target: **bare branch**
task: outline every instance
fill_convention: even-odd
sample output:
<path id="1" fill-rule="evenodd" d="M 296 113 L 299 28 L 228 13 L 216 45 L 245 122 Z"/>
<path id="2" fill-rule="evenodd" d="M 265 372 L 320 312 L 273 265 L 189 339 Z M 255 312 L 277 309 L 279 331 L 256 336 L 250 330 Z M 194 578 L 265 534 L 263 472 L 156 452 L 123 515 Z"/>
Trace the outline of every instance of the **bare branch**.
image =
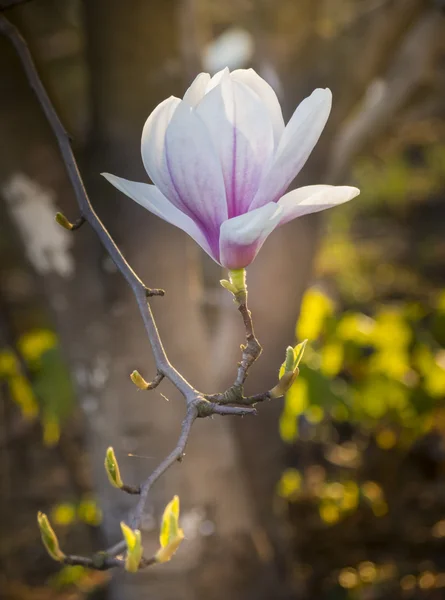
<path id="1" fill-rule="evenodd" d="M 143 510 L 148 493 L 153 485 L 166 470 L 178 460 L 182 459 L 184 452 L 190 433 L 192 425 L 198 415 L 198 411 L 195 405 L 191 405 L 188 410 L 181 427 L 181 433 L 175 448 L 151 474 L 143 484 L 141 488 L 140 498 L 133 514 L 130 520 L 130 526 L 134 529 L 139 527 L 142 519 Z"/>
<path id="2" fill-rule="evenodd" d="M 247 300 L 239 305 L 238 309 L 243 319 L 246 333 L 246 345 L 242 347 L 243 352 L 241 361 L 239 365 L 237 376 L 234 386 L 238 387 L 243 385 L 247 377 L 250 368 L 260 355 L 262 351 L 262 348 L 255 336 L 251 314 L 248 308 Z"/>
<path id="3" fill-rule="evenodd" d="M 63 564 L 81 566 L 96 570 L 108 570 L 112 568 L 124 566 L 124 561 L 120 559 L 103 554 L 98 554 L 91 558 L 74 555 L 68 555 L 62 560 Z"/>
<path id="4" fill-rule="evenodd" d="M 255 337 L 251 316 L 245 301 L 239 304 L 239 308 L 246 330 L 246 341 L 234 386 L 223 395 L 224 402 L 210 402 L 187 381 L 181 375 L 170 363 L 162 344 L 147 298 L 151 296 L 164 294 L 163 290 L 152 290 L 146 287 L 127 262 L 95 212 L 88 197 L 70 144 L 70 140 L 41 81 L 26 43 L 14 26 L 0 13 L 0 30 L 12 43 L 21 61 L 29 82 L 37 97 L 55 135 L 81 212 L 80 218 L 69 229 L 78 229 L 86 220 L 93 228 L 118 269 L 131 287 L 137 302 L 152 349 L 158 373 L 146 389 L 154 389 L 166 376 L 186 399 L 187 411 L 181 427 L 181 432 L 175 448 L 158 466 L 139 487 L 125 486 L 121 489 L 128 493 L 139 495 L 139 499 L 128 521 L 131 528 L 136 530 L 140 527 L 147 496 L 155 482 L 176 462 L 182 459 L 192 426 L 196 419 L 213 415 L 239 415 L 256 414 L 255 408 L 223 406 L 219 404 L 231 404 L 227 399 L 235 397 L 247 405 L 255 403 L 251 399 L 243 398 L 243 385 L 250 367 L 263 350 Z M 124 561 L 115 557 L 126 551 L 126 543 L 122 541 L 105 552 L 98 553 L 91 558 L 76 556 L 66 556 L 64 560 L 65 564 L 86 566 L 93 569 L 102 570 L 125 565 Z M 153 558 L 142 560 L 140 567 L 149 566 L 155 562 Z"/>
<path id="5" fill-rule="evenodd" d="M 147 298 L 153 291 L 147 288 L 128 263 L 93 209 L 85 188 L 70 144 L 70 140 L 57 114 L 38 74 L 27 44 L 18 31 L 4 16 L 0 14 L 0 30 L 12 43 L 21 61 L 29 82 L 37 97 L 57 140 L 82 216 L 93 228 L 118 269 L 125 278 L 135 295 L 152 349 L 158 370 L 170 380 L 184 396 L 187 402 L 194 400 L 199 393 L 179 374 L 169 361 L 161 341 Z"/>

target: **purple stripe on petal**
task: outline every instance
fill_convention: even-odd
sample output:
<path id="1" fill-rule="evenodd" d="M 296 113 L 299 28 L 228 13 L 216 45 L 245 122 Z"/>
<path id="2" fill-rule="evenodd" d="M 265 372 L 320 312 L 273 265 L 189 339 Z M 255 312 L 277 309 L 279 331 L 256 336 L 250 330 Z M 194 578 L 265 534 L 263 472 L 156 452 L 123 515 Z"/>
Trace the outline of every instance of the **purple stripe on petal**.
<path id="1" fill-rule="evenodd" d="M 210 234 L 219 230 L 219 226 L 227 217 L 227 209 L 223 177 L 220 164 L 205 126 L 188 104 L 183 101 L 178 107 L 167 129 L 166 136 L 165 152 L 167 168 L 175 191 L 176 199 L 171 201 L 202 226 L 204 230 Z"/>
<path id="2" fill-rule="evenodd" d="M 257 94 L 242 82 L 223 77 L 220 83 L 206 94 L 196 109 L 196 114 L 202 119 L 210 135 L 222 166 L 226 193 L 229 218 L 245 213 L 258 188 L 262 173 L 273 152 L 273 129 L 268 110 Z"/>

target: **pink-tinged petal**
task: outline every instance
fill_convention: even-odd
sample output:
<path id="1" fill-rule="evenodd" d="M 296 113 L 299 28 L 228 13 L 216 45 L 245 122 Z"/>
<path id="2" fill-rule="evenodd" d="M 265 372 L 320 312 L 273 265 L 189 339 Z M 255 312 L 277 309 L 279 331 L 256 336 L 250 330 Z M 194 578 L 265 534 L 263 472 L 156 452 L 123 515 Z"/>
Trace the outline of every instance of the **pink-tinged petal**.
<path id="1" fill-rule="evenodd" d="M 232 269 L 244 268 L 252 262 L 268 236 L 279 224 L 282 210 L 276 203 L 270 203 L 260 208 L 228 220 L 221 225 L 220 236 L 220 263 L 225 267 Z"/>
<path id="2" fill-rule="evenodd" d="M 206 89 L 210 81 L 210 75 L 207 73 L 200 73 L 194 80 L 184 95 L 183 100 L 189 104 L 193 108 L 200 102 L 206 93 Z"/>
<path id="3" fill-rule="evenodd" d="M 220 84 L 207 93 L 196 109 L 196 113 L 202 120 L 210 135 L 222 166 L 226 193 L 229 219 L 246 212 L 258 188 L 262 173 L 273 152 L 273 132 L 268 110 L 256 93 L 243 83 L 223 77 Z"/>
<path id="4" fill-rule="evenodd" d="M 101 174 L 115 187 L 152 213 L 182 230 L 192 237 L 214 260 L 218 261 L 218 256 L 212 253 L 210 246 L 204 234 L 196 223 L 189 217 L 177 208 L 153 185 L 127 180 L 108 173 Z"/>
<path id="5" fill-rule="evenodd" d="M 165 141 L 166 162 L 171 179 L 179 200 L 171 200 L 177 207 L 187 214 L 207 232 L 214 233 L 219 230 L 219 226 L 227 217 L 227 208 L 222 170 L 219 161 L 208 132 L 202 121 L 191 107 L 185 102 L 180 102 L 167 129 Z"/>
<path id="6" fill-rule="evenodd" d="M 173 202 L 179 201 L 176 191 L 172 183 L 170 175 L 166 164 L 165 151 L 165 136 L 167 128 L 181 100 L 172 96 L 157 106 L 148 118 L 144 126 L 142 135 L 141 148 L 142 158 L 146 171 L 153 182 L 167 198 Z"/>
<path id="7" fill-rule="evenodd" d="M 252 89 L 257 94 L 268 109 L 273 128 L 275 147 L 277 147 L 285 128 L 281 107 L 275 92 L 271 86 L 251 68 L 249 69 L 240 69 L 236 70 L 231 73 L 231 78 L 237 81 L 240 81 Z"/>
<path id="8" fill-rule="evenodd" d="M 332 95 L 329 89 L 316 89 L 311 95 L 300 103 L 286 127 L 269 168 L 265 171 L 258 191 L 250 208 L 255 208 L 272 201 L 277 201 L 283 194 L 304 165 L 318 140 L 324 128 L 330 113 L 332 101 Z"/>
<path id="9" fill-rule="evenodd" d="M 282 209 L 280 224 L 286 223 L 296 218 L 304 215 L 321 211 L 347 202 L 357 196 L 361 192 L 358 188 L 346 186 L 312 185 L 293 190 L 286 194 L 279 200 L 278 204 Z"/>

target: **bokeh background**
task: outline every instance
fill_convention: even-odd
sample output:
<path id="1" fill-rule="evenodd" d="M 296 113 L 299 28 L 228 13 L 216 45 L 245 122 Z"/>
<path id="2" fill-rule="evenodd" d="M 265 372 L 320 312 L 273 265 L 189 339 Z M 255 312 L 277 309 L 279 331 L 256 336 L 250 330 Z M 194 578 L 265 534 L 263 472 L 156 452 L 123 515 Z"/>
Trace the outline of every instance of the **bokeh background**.
<path id="1" fill-rule="evenodd" d="M 127 377 L 135 367 L 149 380 L 155 370 L 133 297 L 87 225 L 73 235 L 55 225 L 54 214 L 60 209 L 73 221 L 79 213 L 52 135 L 8 42 L 0 38 L 0 597 L 8 600 L 111 599 L 301 600 L 445 599 L 445 204 L 445 5 L 431 0 L 33 0 L 26 3 L 0 0 L 0 6 L 26 37 L 43 78 L 67 128 L 93 203 L 124 253 L 146 284 L 167 289 L 165 298 L 154 298 L 153 306 L 165 346 L 175 366 L 196 386 L 213 393 L 232 382 L 243 332 L 230 298 L 219 286 L 220 271 L 183 233 L 155 218 L 112 188 L 98 174 L 105 170 L 127 178 L 145 179 L 138 148 L 143 123 L 153 108 L 170 94 L 180 96 L 198 72 L 252 66 L 276 88 L 287 120 L 298 103 L 316 87 L 331 87 L 335 101 L 326 131 L 296 183 L 356 184 L 363 191 L 356 201 L 324 214 L 303 217 L 273 234 L 248 272 L 251 308 L 264 353 L 248 379 L 248 392 L 256 393 L 273 386 L 287 345 L 309 338 L 300 377 L 284 400 L 260 406 L 258 418 L 204 420 L 196 423 L 183 463 L 172 468 L 153 488 L 143 525 L 144 547 L 156 550 L 160 514 L 174 493 L 180 494 L 186 541 L 171 563 L 136 575 L 100 573 L 53 564 L 41 546 L 35 512 L 47 512 L 67 553 L 91 553 L 119 539 L 119 522 L 134 500 L 109 486 L 102 466 L 106 447 L 114 446 L 125 481 L 138 484 L 175 444 L 183 411 L 182 401 L 167 383 L 151 393 L 138 392 Z"/>

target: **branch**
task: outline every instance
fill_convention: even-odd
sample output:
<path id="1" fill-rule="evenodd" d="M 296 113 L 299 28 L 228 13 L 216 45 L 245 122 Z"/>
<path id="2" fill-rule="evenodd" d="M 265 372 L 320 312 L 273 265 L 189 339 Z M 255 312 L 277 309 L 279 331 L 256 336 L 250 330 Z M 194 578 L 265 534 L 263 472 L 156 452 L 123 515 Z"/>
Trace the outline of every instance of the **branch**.
<path id="1" fill-rule="evenodd" d="M 152 486 L 166 470 L 176 462 L 182 460 L 185 448 L 190 434 L 191 428 L 195 420 L 198 416 L 198 410 L 195 405 L 191 405 L 188 410 L 181 427 L 181 432 L 176 447 L 150 475 L 141 487 L 140 498 L 132 516 L 130 520 L 130 526 L 134 529 L 139 528 L 142 518 L 144 506 L 149 492 Z"/>
<path id="2" fill-rule="evenodd" d="M 248 371 L 253 364 L 261 354 L 262 348 L 255 335 L 251 315 L 247 305 L 247 294 L 246 296 L 246 300 L 238 305 L 238 309 L 243 319 L 246 333 L 246 345 L 242 347 L 243 352 L 241 361 L 239 365 L 237 376 L 233 387 L 243 386 L 248 374 Z"/>
<path id="3" fill-rule="evenodd" d="M 12 43 L 20 59 L 30 84 L 36 95 L 55 136 L 81 212 L 81 218 L 85 219 L 95 231 L 117 268 L 122 274 L 134 293 L 152 349 L 158 371 L 172 382 L 189 403 L 200 394 L 176 370 L 169 361 L 161 341 L 147 297 L 153 293 L 144 284 L 128 263 L 92 207 L 81 177 L 70 143 L 70 139 L 61 122 L 55 110 L 39 76 L 27 44 L 18 31 L 4 16 L 0 14 L 0 30 Z"/>
<path id="4" fill-rule="evenodd" d="M 29 82 L 37 97 L 55 136 L 80 209 L 80 217 L 73 225 L 62 215 L 57 218 L 65 228 L 75 230 L 87 221 L 95 231 L 103 245 L 131 288 L 136 299 L 152 349 L 157 369 L 157 373 L 153 381 L 140 389 L 154 389 L 166 376 L 182 394 L 186 400 L 187 410 L 176 447 L 147 478 L 140 487 L 122 486 L 123 491 L 132 494 L 139 494 L 139 499 L 128 521 L 132 529 L 138 529 L 141 524 L 143 512 L 148 494 L 155 482 L 177 461 L 181 461 L 195 419 L 210 416 L 214 414 L 243 416 L 256 413 L 255 409 L 225 406 L 210 402 L 187 381 L 169 362 L 157 329 L 147 298 L 154 295 L 163 295 L 163 290 L 151 290 L 147 288 L 128 263 L 93 209 L 85 188 L 70 144 L 70 140 L 41 81 L 26 43 L 17 30 L 0 12 L 0 32 L 11 41 L 21 61 Z M 250 313 L 245 302 L 239 306 L 246 329 L 246 342 L 234 387 L 241 390 L 249 369 L 261 352 L 261 347 L 255 337 Z M 126 550 L 126 543 L 122 541 L 106 551 L 98 553 L 91 558 L 76 556 L 64 556 L 63 563 L 73 565 L 80 565 L 99 570 L 125 566 L 125 561 L 115 557 Z M 155 560 L 151 558 L 141 560 L 140 568 L 154 564 Z"/>

